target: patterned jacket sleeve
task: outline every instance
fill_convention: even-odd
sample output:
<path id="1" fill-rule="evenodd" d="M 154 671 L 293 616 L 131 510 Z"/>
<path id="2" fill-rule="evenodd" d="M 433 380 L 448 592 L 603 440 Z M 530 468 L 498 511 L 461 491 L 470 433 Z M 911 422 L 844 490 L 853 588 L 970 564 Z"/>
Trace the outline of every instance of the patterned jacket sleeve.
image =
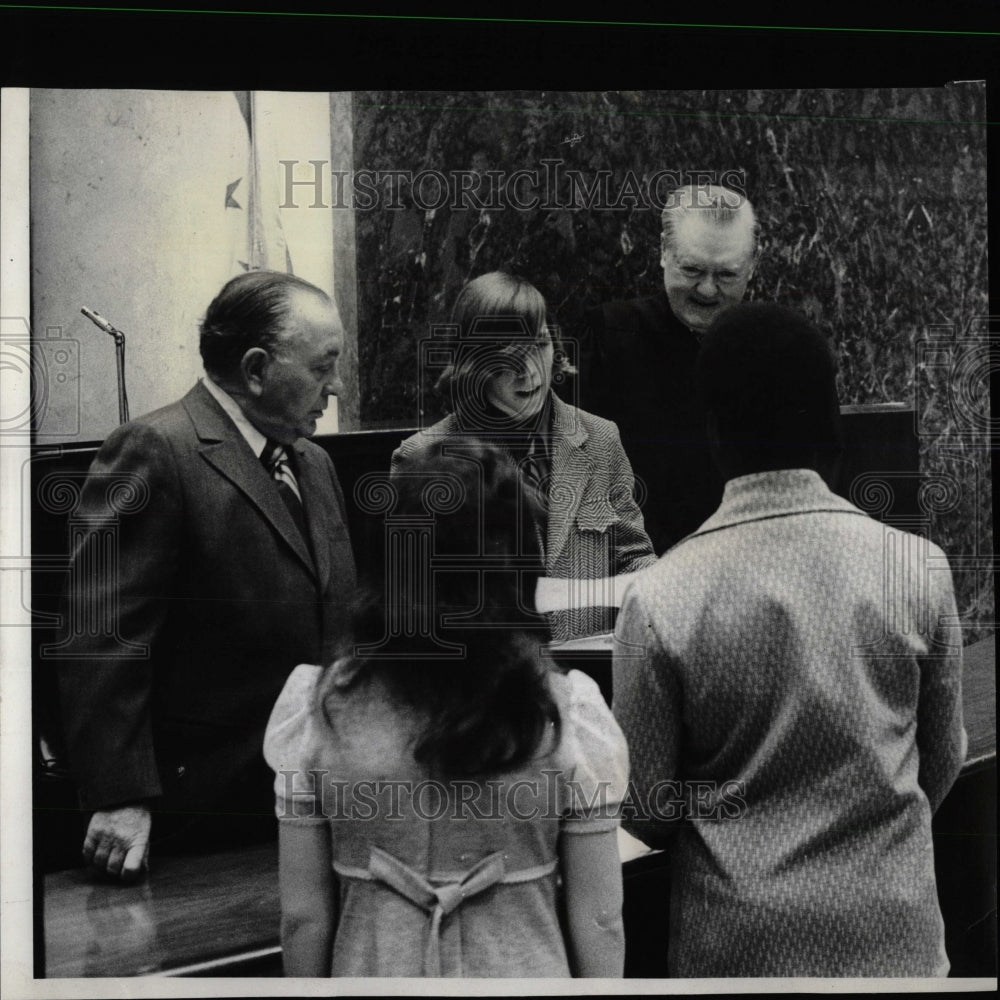
<path id="1" fill-rule="evenodd" d="M 391 457 L 390 466 L 390 478 L 397 476 L 406 462 L 407 455 L 404 446 L 407 442 L 403 442 L 401 446 L 394 450 Z"/>
<path id="2" fill-rule="evenodd" d="M 613 712 L 628 742 L 631 765 L 630 799 L 623 806 L 622 825 L 628 832 L 651 847 L 662 847 L 674 829 L 674 821 L 680 817 L 672 814 L 668 804 L 675 796 L 662 794 L 665 784 L 675 779 L 678 763 L 681 728 L 680 680 L 659 640 L 651 619 L 644 607 L 636 586 L 631 586 L 617 622 L 613 660 Z M 658 802 L 667 804 L 666 808 L 659 807 Z"/>
<path id="3" fill-rule="evenodd" d="M 963 722 L 962 697 L 962 642 L 951 575 L 945 555 L 938 550 L 937 554 L 944 565 L 944 570 L 925 573 L 931 584 L 938 584 L 937 619 L 930 622 L 933 631 L 928 654 L 920 659 L 920 685 L 916 739 L 919 751 L 919 782 L 926 794 L 933 811 L 938 808 L 957 777 L 966 755 L 967 738 Z"/>
<path id="4" fill-rule="evenodd" d="M 402 441 L 392 454 L 390 464 L 390 479 L 398 476 L 407 470 L 414 459 L 420 460 L 435 441 L 426 431 L 414 434 Z"/>
<path id="5" fill-rule="evenodd" d="M 633 572 L 654 564 L 658 560 L 645 528 L 644 519 L 635 497 L 635 480 L 631 465 L 622 445 L 617 426 L 611 423 L 613 434 L 609 444 L 611 477 L 609 498 L 617 516 L 613 573 L 617 575 Z"/>

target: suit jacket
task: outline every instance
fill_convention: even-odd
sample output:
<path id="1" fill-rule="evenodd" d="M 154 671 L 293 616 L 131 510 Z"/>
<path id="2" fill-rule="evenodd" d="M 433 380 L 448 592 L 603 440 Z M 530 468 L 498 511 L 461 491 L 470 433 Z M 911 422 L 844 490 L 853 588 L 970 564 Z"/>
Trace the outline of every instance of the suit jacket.
<path id="1" fill-rule="evenodd" d="M 311 553 L 272 481 L 231 419 L 199 382 L 182 400 L 117 428 L 103 444 L 92 465 L 74 521 L 85 526 L 74 547 L 71 600 L 107 618 L 111 626 L 82 631 L 61 652 L 60 689 L 68 751 L 84 808 L 93 809 L 153 797 L 164 810 L 216 810 L 252 799 L 268 802 L 271 783 L 265 778 L 257 799 L 259 777 L 266 774 L 260 751 L 268 714 L 292 667 L 331 661 L 356 579 L 341 490 L 331 460 L 320 447 L 301 439 L 294 446 L 296 473 L 309 526 Z M 88 580 L 81 571 L 101 538 L 113 538 L 118 578 Z"/>
<path id="2" fill-rule="evenodd" d="M 580 334 L 579 405 L 616 423 L 639 486 L 640 504 L 655 551 L 660 554 L 700 525 L 717 507 L 722 497 L 723 482 L 712 461 L 708 445 L 705 415 L 693 380 L 700 339 L 674 316 L 664 290 L 653 295 L 631 301 L 608 303 L 588 314 Z"/>
<path id="3" fill-rule="evenodd" d="M 830 491 L 815 472 L 800 468 L 731 479 L 719 511 L 631 585 L 618 623 L 613 671 L 614 709 L 630 747 L 637 810 L 625 825 L 646 843 L 668 847 L 673 855 L 669 961 L 672 976 L 928 976 L 948 970 L 935 882 L 930 820 L 959 771 L 965 752 L 961 694 L 961 640 L 948 561 L 941 550 L 927 540 L 878 523 Z"/>
<path id="4" fill-rule="evenodd" d="M 552 395 L 551 463 L 545 545 L 545 569 L 547 576 L 570 579 L 594 579 L 631 572 L 650 565 L 656 560 L 633 494 L 634 478 L 614 423 L 569 405 Z M 549 615 L 552 638 L 557 641 L 611 630 L 613 620 L 607 608 L 595 604 Z M 392 473 L 399 473 L 406 464 L 440 442 L 442 437 L 467 435 L 453 413 L 435 425 L 404 440 L 392 456 Z"/>

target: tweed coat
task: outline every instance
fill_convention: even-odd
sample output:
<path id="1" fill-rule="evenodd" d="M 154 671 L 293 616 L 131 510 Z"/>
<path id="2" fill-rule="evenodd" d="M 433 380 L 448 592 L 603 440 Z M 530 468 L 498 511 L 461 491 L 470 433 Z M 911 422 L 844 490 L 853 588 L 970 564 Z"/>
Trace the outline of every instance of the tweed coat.
<path id="1" fill-rule="evenodd" d="M 234 423 L 200 382 L 180 401 L 117 428 L 104 442 L 91 467 L 75 517 L 87 526 L 72 555 L 76 562 L 88 560 L 94 534 L 114 524 L 118 581 L 94 579 L 70 598 L 103 609 L 118 601 L 117 629 L 76 635 L 60 652 L 60 692 L 69 756 L 84 809 L 95 809 L 149 799 L 157 810 L 181 814 L 252 810 L 270 801 L 271 781 L 260 749 L 269 713 L 291 669 L 299 663 L 331 661 L 355 584 L 355 569 L 340 488 L 331 460 L 319 446 L 301 439 L 294 446 L 298 482 L 311 536 L 308 548 L 274 484 Z M 106 501 L 113 482 L 137 491 L 138 502 L 116 518 Z"/>
<path id="2" fill-rule="evenodd" d="M 627 573 L 652 565 L 656 561 L 634 494 L 634 477 L 614 423 L 567 404 L 554 395 L 550 395 L 552 409 L 551 466 L 547 498 L 548 515 L 544 543 L 546 575 L 562 579 L 592 580 Z M 613 623 L 612 609 L 593 603 L 548 615 L 552 639 L 557 641 L 609 631 Z M 403 441 L 392 457 L 391 472 L 395 475 L 403 471 L 408 463 L 448 437 L 476 436 L 462 430 L 454 414 Z M 582 599 L 600 602 L 600 594 L 587 594 Z"/>
<path id="3" fill-rule="evenodd" d="M 939 976 L 948 970 L 935 881 L 930 819 L 958 773 L 966 752 L 961 699 L 961 644 L 947 557 L 929 541 L 880 524 L 832 493 L 814 471 L 801 469 L 749 475 L 729 481 L 719 511 L 630 586 L 618 623 L 613 669 L 614 711 L 629 743 L 634 784 L 633 808 L 624 825 L 642 841 L 671 850 L 673 883 L 669 931 L 669 967 L 675 976 Z"/>

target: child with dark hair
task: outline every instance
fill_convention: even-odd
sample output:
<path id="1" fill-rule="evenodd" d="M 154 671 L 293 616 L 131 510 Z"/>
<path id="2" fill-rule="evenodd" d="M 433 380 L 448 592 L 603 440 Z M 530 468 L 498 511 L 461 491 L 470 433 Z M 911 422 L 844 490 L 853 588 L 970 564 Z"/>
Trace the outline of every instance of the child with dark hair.
<path id="1" fill-rule="evenodd" d="M 428 451 L 392 482 L 398 499 L 388 523 L 385 594 L 366 597 L 356 609 L 352 639 L 333 666 L 296 668 L 275 707 L 265 742 L 265 756 L 275 771 L 281 842 L 282 941 L 287 975 L 532 977 L 621 975 L 623 966 L 622 893 L 616 831 L 627 774 L 627 750 L 595 683 L 576 670 L 563 675 L 539 652 L 544 629 L 523 595 L 531 594 L 541 566 L 529 530 L 534 502 L 507 454 L 479 442 L 449 443 Z"/>

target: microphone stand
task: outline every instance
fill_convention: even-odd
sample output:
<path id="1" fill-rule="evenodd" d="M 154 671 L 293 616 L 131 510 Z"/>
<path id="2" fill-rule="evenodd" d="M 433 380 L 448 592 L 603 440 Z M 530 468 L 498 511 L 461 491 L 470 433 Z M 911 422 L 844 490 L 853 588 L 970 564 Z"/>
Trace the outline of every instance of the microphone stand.
<path id="1" fill-rule="evenodd" d="M 80 311 L 97 326 L 113 337 L 116 349 L 116 359 L 119 423 L 124 425 L 129 419 L 129 413 L 125 379 L 125 335 L 99 314 L 83 306 Z"/>

